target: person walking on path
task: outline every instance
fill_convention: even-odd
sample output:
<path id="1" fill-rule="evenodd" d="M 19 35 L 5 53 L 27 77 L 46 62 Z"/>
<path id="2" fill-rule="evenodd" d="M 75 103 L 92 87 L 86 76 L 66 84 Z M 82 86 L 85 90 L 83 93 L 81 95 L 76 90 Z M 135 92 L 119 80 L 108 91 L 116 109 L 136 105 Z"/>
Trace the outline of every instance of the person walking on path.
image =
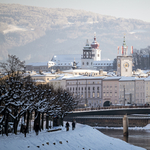
<path id="1" fill-rule="evenodd" d="M 35 125 L 35 129 L 36 135 L 38 135 L 40 128 L 39 124 L 38 123 Z"/>
<path id="2" fill-rule="evenodd" d="M 69 126 L 70 126 L 68 122 L 66 124 L 66 131 L 69 131 Z"/>
<path id="3" fill-rule="evenodd" d="M 27 129 L 27 126 L 25 125 L 24 124 L 24 128 L 23 131 L 26 138 Z"/>
<path id="4" fill-rule="evenodd" d="M 75 120 L 73 120 L 72 125 L 72 130 L 76 129 L 75 128 Z"/>

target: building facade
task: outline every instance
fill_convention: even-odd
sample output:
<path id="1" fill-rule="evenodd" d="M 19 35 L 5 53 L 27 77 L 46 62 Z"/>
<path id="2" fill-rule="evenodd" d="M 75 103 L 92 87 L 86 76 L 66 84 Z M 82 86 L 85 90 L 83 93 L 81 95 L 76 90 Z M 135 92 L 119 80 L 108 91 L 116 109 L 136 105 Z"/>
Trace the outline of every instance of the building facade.
<path id="1" fill-rule="evenodd" d="M 70 78 L 66 79 L 66 88 L 68 91 L 72 93 L 75 98 L 78 99 L 78 106 L 81 107 L 91 107 L 95 108 L 103 106 L 102 95 L 102 81 L 103 77 L 78 77 L 74 78 Z"/>
<path id="2" fill-rule="evenodd" d="M 103 79 L 102 84 L 103 82 L 102 86 L 103 84 L 102 88 L 103 86 L 102 90 L 103 88 L 102 94 L 103 92 L 102 98 L 103 96 L 102 100 L 103 98 L 103 104 L 105 101 L 109 101 L 113 104 L 117 104 L 121 103 L 119 101 L 119 81 L 120 77 L 107 77 Z"/>

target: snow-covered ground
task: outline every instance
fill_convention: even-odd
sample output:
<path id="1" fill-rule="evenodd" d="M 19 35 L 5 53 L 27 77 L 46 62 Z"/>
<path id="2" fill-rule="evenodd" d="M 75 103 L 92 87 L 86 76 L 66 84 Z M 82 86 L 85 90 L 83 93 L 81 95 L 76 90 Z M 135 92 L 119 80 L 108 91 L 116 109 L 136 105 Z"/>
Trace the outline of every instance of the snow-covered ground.
<path id="1" fill-rule="evenodd" d="M 36 136 L 35 132 L 31 131 L 25 138 L 22 133 L 18 133 L 18 135 L 13 135 L 15 134 L 10 133 L 8 137 L 4 135 L 0 135 L 0 150 L 39 150 L 82 150 L 111 150 L 144 150 L 144 148 L 137 147 L 127 143 L 119 139 L 116 139 L 105 135 L 94 128 L 87 125 L 77 124 L 75 130 L 72 130 L 70 126 L 70 131 L 66 131 L 64 127 L 63 126 L 61 131 L 48 132 L 45 130 L 40 132 L 38 136 Z"/>

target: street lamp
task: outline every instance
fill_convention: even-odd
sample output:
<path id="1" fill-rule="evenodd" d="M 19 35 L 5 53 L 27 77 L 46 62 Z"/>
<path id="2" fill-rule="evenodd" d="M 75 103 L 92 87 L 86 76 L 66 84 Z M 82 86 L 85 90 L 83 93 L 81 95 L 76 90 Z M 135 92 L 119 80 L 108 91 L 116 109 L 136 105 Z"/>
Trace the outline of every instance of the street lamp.
<path id="1" fill-rule="evenodd" d="M 123 104 L 125 107 L 125 99 L 126 101 L 125 96 L 125 85 L 123 85 L 124 91 L 124 99 Z"/>

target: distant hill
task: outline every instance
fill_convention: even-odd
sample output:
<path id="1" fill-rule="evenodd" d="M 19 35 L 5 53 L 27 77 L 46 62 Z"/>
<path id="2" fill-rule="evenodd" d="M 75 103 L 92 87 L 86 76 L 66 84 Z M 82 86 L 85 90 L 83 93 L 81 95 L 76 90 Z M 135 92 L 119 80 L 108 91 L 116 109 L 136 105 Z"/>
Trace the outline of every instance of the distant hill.
<path id="1" fill-rule="evenodd" d="M 17 55 L 21 60 L 25 60 L 27 63 L 32 62 L 47 61 L 51 59 L 54 54 L 82 54 L 82 50 L 84 45 L 85 45 L 86 39 L 89 39 L 90 43 L 93 41 L 94 32 L 96 32 L 97 41 L 99 42 L 102 53 L 102 59 L 107 59 L 105 58 L 114 59 L 117 54 L 117 46 L 122 46 L 123 38 L 124 34 L 126 34 L 126 43 L 129 47 L 128 49 L 130 52 L 130 45 L 137 49 L 144 48 L 150 45 L 150 23 L 144 22 L 140 20 L 131 19 L 117 18 L 110 16 L 106 16 L 90 12 L 80 10 L 66 9 L 43 8 L 37 7 L 27 6 L 16 4 L 0 4 L 0 61 L 6 59 L 8 53 Z"/>

